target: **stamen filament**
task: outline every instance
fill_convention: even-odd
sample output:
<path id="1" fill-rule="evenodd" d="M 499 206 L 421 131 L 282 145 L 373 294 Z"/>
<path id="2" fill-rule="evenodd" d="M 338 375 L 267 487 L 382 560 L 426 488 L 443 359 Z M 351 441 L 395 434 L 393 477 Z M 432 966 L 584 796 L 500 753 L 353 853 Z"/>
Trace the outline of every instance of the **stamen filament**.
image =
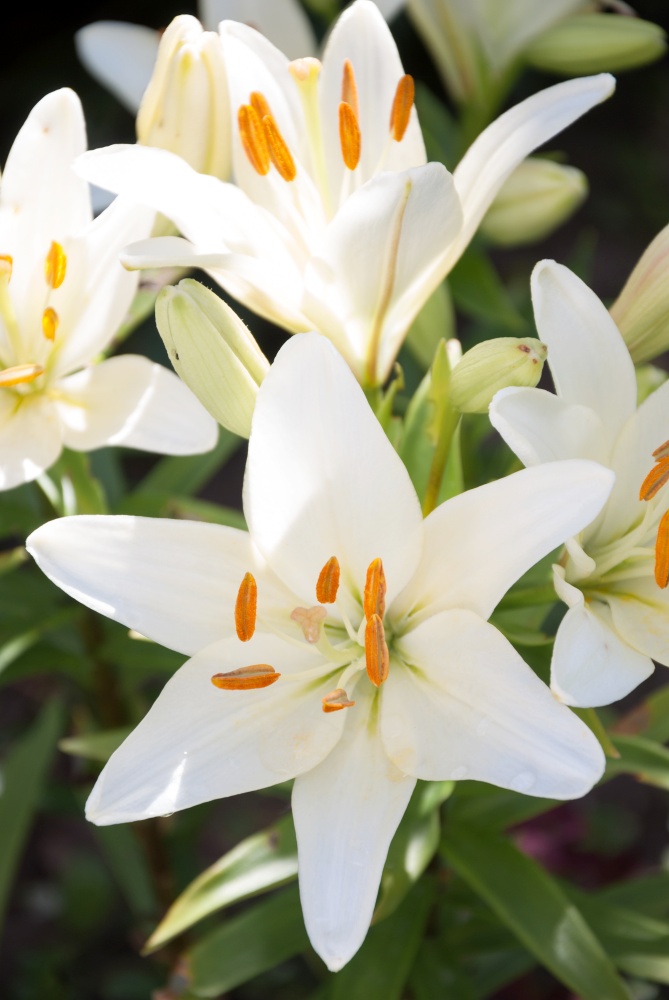
<path id="1" fill-rule="evenodd" d="M 62 246 L 53 240 L 45 259 L 45 278 L 48 285 L 53 289 L 57 289 L 63 282 L 66 274 L 67 258 Z"/>
<path id="2" fill-rule="evenodd" d="M 390 121 L 390 129 L 393 139 L 397 142 L 401 142 L 408 126 L 413 105 L 415 89 L 413 78 L 407 74 L 401 78 L 397 86 L 392 106 Z"/>
<path id="3" fill-rule="evenodd" d="M 247 571 L 239 588 L 235 606 L 235 625 L 238 638 L 243 642 L 250 641 L 255 631 L 257 612 L 257 585 L 255 579 L 251 573 Z"/>
<path id="4" fill-rule="evenodd" d="M 248 690 L 265 688 L 276 682 L 282 676 L 273 667 L 267 664 L 253 664 L 225 673 L 219 673 L 212 676 L 211 681 L 217 687 L 224 690 Z"/>
<path id="5" fill-rule="evenodd" d="M 320 572 L 316 586 L 316 595 L 317 601 L 321 604 L 328 604 L 335 603 L 340 581 L 340 567 L 336 557 L 332 556 L 323 567 Z"/>
<path id="6" fill-rule="evenodd" d="M 253 105 L 242 105 L 238 112 L 238 125 L 243 148 L 248 160 L 259 175 L 264 176 L 269 172 L 271 163 L 269 146 L 265 129 L 261 118 L 256 109 Z"/>
<path id="7" fill-rule="evenodd" d="M 374 613 L 367 622 L 365 629 L 365 654 L 367 675 L 372 683 L 378 688 L 387 679 L 389 671 L 389 651 L 385 639 L 385 633 L 382 618 Z"/>
<path id="8" fill-rule="evenodd" d="M 355 706 L 355 701 L 350 701 L 345 690 L 341 688 L 337 688 L 322 698 L 322 708 L 324 713 L 330 713 Z"/>
<path id="9" fill-rule="evenodd" d="M 662 517 L 659 524 L 655 549 L 655 579 L 657 584 L 661 589 L 665 589 L 669 583 L 669 511 L 666 511 Z"/>
<path id="10" fill-rule="evenodd" d="M 384 618 L 385 610 L 386 580 L 381 558 L 375 558 L 368 567 L 363 599 L 363 608 L 365 616 L 368 620 L 374 615 Z"/>
<path id="11" fill-rule="evenodd" d="M 342 155 L 345 166 L 351 171 L 355 170 L 359 163 L 361 152 L 361 134 L 357 118 L 351 105 L 342 101 L 339 105 L 339 132 Z"/>

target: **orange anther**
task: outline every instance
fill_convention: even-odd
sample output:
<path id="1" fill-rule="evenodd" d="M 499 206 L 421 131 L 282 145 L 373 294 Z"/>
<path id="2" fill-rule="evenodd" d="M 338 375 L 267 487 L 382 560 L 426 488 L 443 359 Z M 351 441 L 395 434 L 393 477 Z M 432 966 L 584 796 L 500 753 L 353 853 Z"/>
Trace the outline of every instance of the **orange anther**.
<path id="1" fill-rule="evenodd" d="M 257 584 L 252 574 L 247 571 L 239 588 L 235 606 L 235 623 L 237 636 L 243 642 L 250 641 L 255 631 L 257 608 Z"/>
<path id="2" fill-rule="evenodd" d="M 385 612 L 386 579 L 381 559 L 377 558 L 368 566 L 363 601 L 363 608 L 366 619 L 370 619 L 373 615 L 377 615 L 382 619 Z"/>
<path id="3" fill-rule="evenodd" d="M 317 601 L 321 604 L 330 604 L 335 602 L 337 595 L 340 579 L 340 567 L 336 557 L 332 556 L 324 566 L 320 572 L 316 586 L 316 595 Z"/>
<path id="4" fill-rule="evenodd" d="M 53 240 L 45 259 L 45 278 L 47 283 L 51 288 L 56 289 L 63 283 L 66 274 L 67 258 L 62 246 Z"/>
<path id="5" fill-rule="evenodd" d="M 273 667 L 267 664 L 255 664 L 236 669 L 229 672 L 212 675 L 211 681 L 217 687 L 224 690 L 243 690 L 260 689 L 270 686 L 280 678 L 281 674 L 275 671 Z"/>
<path id="6" fill-rule="evenodd" d="M 258 115 L 261 121 L 266 116 L 271 114 L 270 106 L 262 93 L 257 91 L 255 91 L 250 94 L 250 104 L 254 109 Z"/>
<path id="7" fill-rule="evenodd" d="M 266 114 L 262 120 L 268 144 L 269 152 L 272 162 L 283 179 L 288 182 L 293 181 L 297 173 L 295 162 L 272 114 Z"/>
<path id="8" fill-rule="evenodd" d="M 356 120 L 359 120 L 359 102 L 357 85 L 352 64 L 349 59 L 346 59 L 343 66 L 341 101 L 349 105 L 355 116 Z"/>
<path id="9" fill-rule="evenodd" d="M 261 118 L 255 108 L 251 105 L 244 105 L 239 108 L 238 115 L 238 125 L 243 148 L 250 163 L 259 175 L 264 176 L 269 172 L 271 162 L 268 142 Z"/>
<path id="10" fill-rule="evenodd" d="M 669 457 L 661 457 L 645 478 L 641 486 L 639 496 L 640 500 L 651 500 L 669 480 Z"/>
<path id="11" fill-rule="evenodd" d="M 34 364 L 22 364 L 24 365 L 13 366 L 0 371 L 0 388 L 10 387 L 19 384 L 32 382 L 45 372 L 41 366 Z"/>
<path id="12" fill-rule="evenodd" d="M 666 588 L 669 582 L 669 511 L 666 511 L 662 517 L 659 524 L 655 550 L 655 579 L 658 586 L 663 589 Z"/>
<path id="13" fill-rule="evenodd" d="M 349 700 L 346 691 L 340 688 L 337 688 L 322 698 L 322 706 L 323 712 L 328 713 L 339 711 L 345 708 L 353 707 L 355 702 Z"/>
<path id="14" fill-rule="evenodd" d="M 360 160 L 361 148 L 361 136 L 357 118 L 351 105 L 342 101 L 339 106 L 339 134 L 343 160 L 348 170 L 355 170 Z"/>
<path id="15" fill-rule="evenodd" d="M 390 119 L 390 128 L 393 139 L 398 142 L 402 140 L 408 126 L 414 99 L 415 88 L 413 78 L 407 74 L 402 77 L 398 83 L 393 102 Z"/>
<path id="16" fill-rule="evenodd" d="M 389 653 L 385 638 L 385 633 L 382 618 L 374 613 L 367 621 L 365 629 L 365 653 L 367 674 L 371 682 L 378 687 L 387 679 L 389 671 Z"/>
<path id="17" fill-rule="evenodd" d="M 59 317 L 55 310 L 51 307 L 47 307 L 43 312 L 42 321 L 42 326 L 44 337 L 52 342 L 55 338 L 59 323 Z"/>
<path id="18" fill-rule="evenodd" d="M 660 461 L 661 459 L 669 457 L 669 441 L 665 441 L 665 442 L 653 451 L 652 456 L 656 461 Z"/>
<path id="19" fill-rule="evenodd" d="M 10 255 L 4 255 L 0 255 L 0 277 L 6 277 L 7 281 L 11 279 L 13 267 L 13 257 Z"/>
<path id="20" fill-rule="evenodd" d="M 307 642 L 312 643 L 317 643 L 320 637 L 321 627 L 322 623 L 327 616 L 327 612 L 325 608 L 318 605 L 308 609 L 300 607 L 296 607 L 291 613 L 290 618 L 301 626 L 303 634 Z"/>

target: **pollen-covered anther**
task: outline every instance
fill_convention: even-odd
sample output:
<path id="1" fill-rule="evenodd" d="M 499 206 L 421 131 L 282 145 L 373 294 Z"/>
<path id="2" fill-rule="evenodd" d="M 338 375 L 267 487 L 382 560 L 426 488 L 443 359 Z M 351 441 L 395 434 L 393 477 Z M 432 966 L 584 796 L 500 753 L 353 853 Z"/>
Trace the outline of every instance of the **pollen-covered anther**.
<path id="1" fill-rule="evenodd" d="M 57 289 L 63 282 L 66 276 L 67 258 L 62 246 L 53 240 L 45 259 L 45 278 L 48 285 L 53 289 Z"/>
<path id="2" fill-rule="evenodd" d="M 291 613 L 290 618 L 297 623 L 301 627 L 305 640 L 311 644 L 318 643 L 320 636 L 322 623 L 328 615 L 326 609 L 319 605 L 310 608 L 296 607 Z"/>
<path id="3" fill-rule="evenodd" d="M 345 690 L 341 688 L 336 688 L 322 698 L 322 710 L 326 713 L 330 713 L 355 706 L 355 702 L 348 699 L 348 696 Z"/>
<path id="4" fill-rule="evenodd" d="M 251 573 L 247 571 L 239 588 L 235 606 L 235 625 L 238 638 L 243 642 L 250 641 L 255 631 L 257 611 L 257 585 L 255 579 Z"/>
<path id="5" fill-rule="evenodd" d="M 253 91 L 250 95 L 250 104 L 255 110 L 261 121 L 267 115 L 271 115 L 271 110 L 268 102 L 262 93 L 258 91 Z"/>
<path id="6" fill-rule="evenodd" d="M 243 148 L 248 160 L 259 175 L 264 176 L 269 172 L 271 163 L 269 146 L 262 120 L 255 107 L 250 104 L 240 106 L 238 113 L 238 125 Z"/>
<path id="7" fill-rule="evenodd" d="M 4 254 L 6 255 L 0 255 L 0 279 L 4 279 L 8 283 L 11 279 L 13 268 L 13 256 Z"/>
<path id="8" fill-rule="evenodd" d="M 25 383 L 30 383 L 44 373 L 44 368 L 35 364 L 24 364 L 13 366 L 0 371 L 0 388 L 5 388 Z"/>
<path id="9" fill-rule="evenodd" d="M 269 152 L 272 162 L 283 179 L 288 182 L 294 181 L 297 173 L 295 162 L 276 122 L 272 114 L 268 113 L 261 119 L 265 130 Z"/>
<path id="10" fill-rule="evenodd" d="M 661 589 L 665 589 L 669 583 L 669 511 L 666 511 L 662 517 L 659 524 L 655 549 L 655 579 L 657 584 Z"/>
<path id="11" fill-rule="evenodd" d="M 44 311 L 42 317 L 42 328 L 45 338 L 51 341 L 55 339 L 56 333 L 60 322 L 59 317 L 55 310 L 51 307 L 47 307 Z"/>
<path id="12" fill-rule="evenodd" d="M 211 681 L 217 687 L 224 690 L 249 690 L 265 688 L 276 682 L 282 676 L 269 664 L 254 664 L 224 673 L 219 673 L 212 676 Z"/>
<path id="13" fill-rule="evenodd" d="M 376 558 L 368 566 L 363 598 L 363 608 L 365 617 L 369 619 L 374 615 L 384 618 L 385 610 L 386 580 L 381 558 Z"/>
<path id="14" fill-rule="evenodd" d="M 647 501 L 653 498 L 659 491 L 669 480 L 669 457 L 660 457 L 654 466 L 645 478 L 640 488 L 639 499 Z"/>
<path id="15" fill-rule="evenodd" d="M 415 88 L 413 78 L 407 74 L 402 77 L 397 86 L 392 106 L 390 120 L 390 129 L 393 139 L 398 142 L 402 141 L 409 123 L 414 100 Z"/>
<path id="16" fill-rule="evenodd" d="M 367 621 L 365 629 L 365 654 L 367 675 L 373 684 L 378 688 L 387 679 L 389 671 L 389 652 L 385 637 L 385 632 L 382 619 L 379 615 L 373 614 Z"/>
<path id="17" fill-rule="evenodd" d="M 336 599 L 340 581 L 340 567 L 336 557 L 332 556 L 323 567 L 320 572 L 316 586 L 316 595 L 317 601 L 321 604 L 329 604 L 334 603 Z"/>
<path id="18" fill-rule="evenodd" d="M 360 116 L 358 90 L 353 67 L 350 60 L 346 59 L 343 66 L 342 82 L 341 101 L 349 105 L 358 121 Z"/>
<path id="19" fill-rule="evenodd" d="M 665 441 L 665 442 L 653 451 L 652 455 L 655 461 L 659 461 L 664 458 L 669 458 L 669 441 Z"/>
<path id="20" fill-rule="evenodd" d="M 342 155 L 345 166 L 351 171 L 355 170 L 359 163 L 361 152 L 361 134 L 357 118 L 351 105 L 342 101 L 339 105 L 339 132 Z"/>

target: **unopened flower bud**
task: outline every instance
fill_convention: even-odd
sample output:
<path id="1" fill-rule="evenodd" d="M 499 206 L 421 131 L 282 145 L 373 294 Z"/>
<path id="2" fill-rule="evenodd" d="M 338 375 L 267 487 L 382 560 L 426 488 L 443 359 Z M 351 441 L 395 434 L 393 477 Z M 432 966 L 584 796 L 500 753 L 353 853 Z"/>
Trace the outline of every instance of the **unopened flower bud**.
<path id="1" fill-rule="evenodd" d="M 539 381 L 547 354 L 547 347 L 537 339 L 498 338 L 478 344 L 465 353 L 453 370 L 450 379 L 450 398 L 452 405 L 462 412 L 477 413 L 486 413 L 495 393 L 504 388 L 515 386 L 535 387 Z"/>
<path id="2" fill-rule="evenodd" d="M 566 75 L 586 75 L 609 71 L 619 71 L 644 65 L 661 57 L 666 49 L 665 33 L 660 26 L 633 16 L 621 16 L 595 12 L 566 18 L 534 40 L 524 52 L 526 60 L 536 68 Z"/>
<path id="3" fill-rule="evenodd" d="M 231 165 L 230 144 L 230 118 L 226 77 L 221 39 L 217 33 L 203 30 L 198 20 L 190 15 L 179 15 L 171 22 L 162 36 L 152 77 L 142 99 L 136 122 L 138 141 L 142 144 L 166 149 L 179 155 L 198 171 L 224 179 L 228 177 Z"/>
<path id="4" fill-rule="evenodd" d="M 621 332 L 636 365 L 653 359 L 669 349 L 669 225 L 652 241 L 637 263 L 618 298 L 609 310 Z"/>
<path id="5" fill-rule="evenodd" d="M 492 242 L 501 246 L 515 246 L 531 243 L 542 239 L 567 220 L 585 199 L 588 189 L 587 179 L 579 169 L 536 157 L 526 159 L 513 172 L 500 190 L 481 224 L 481 232 Z"/>
<path id="6" fill-rule="evenodd" d="M 247 327 L 230 307 L 215 293 L 193 279 L 184 279 L 176 286 L 166 286 L 156 299 L 156 323 L 176 372 L 219 423 L 240 436 L 248 438 L 258 388 L 269 368 L 269 364 Z"/>

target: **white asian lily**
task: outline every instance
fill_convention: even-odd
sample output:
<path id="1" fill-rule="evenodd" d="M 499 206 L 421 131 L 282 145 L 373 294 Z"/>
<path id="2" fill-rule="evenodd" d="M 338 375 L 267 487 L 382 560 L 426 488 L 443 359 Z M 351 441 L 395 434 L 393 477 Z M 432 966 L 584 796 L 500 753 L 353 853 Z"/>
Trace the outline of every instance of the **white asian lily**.
<path id="1" fill-rule="evenodd" d="M 653 659 L 669 666 L 669 514 L 669 488 L 663 488 L 668 463 L 662 446 L 669 436 L 669 382 L 661 386 L 638 407 L 634 367 L 624 340 L 603 304 L 587 286 L 565 267 L 546 260 L 537 265 L 531 278 L 537 332 L 548 348 L 548 360 L 557 394 L 540 389 L 505 389 L 496 395 L 489 411 L 492 423 L 525 466 L 578 457 L 596 460 L 616 472 L 616 483 L 603 513 L 567 544 L 564 556 L 554 568 L 554 581 L 558 596 L 570 607 L 557 631 L 552 666 L 552 687 L 558 697 L 568 704 L 588 707 L 608 704 L 626 695 L 653 671 Z"/>
<path id="2" fill-rule="evenodd" d="M 34 479 L 57 460 L 63 446 L 88 451 L 106 444 L 123 444 L 152 451 L 181 454 L 210 450 L 216 441 L 216 425 L 187 388 L 170 371 L 140 356 L 118 356 L 94 365 L 90 364 L 109 344 L 130 307 L 138 282 L 117 261 L 122 245 L 151 231 L 153 212 L 119 200 L 93 222 L 88 185 L 72 171 L 72 161 L 87 148 L 81 103 L 73 92 L 64 88 L 47 96 L 35 106 L 12 146 L 0 186 L 0 490 Z"/>
<path id="3" fill-rule="evenodd" d="M 403 70 L 393 38 L 377 7 L 368 0 L 356 0 L 334 24 L 321 64 L 312 58 L 290 61 L 264 37 L 245 26 L 226 21 L 221 25 L 234 121 L 233 163 L 237 186 L 199 175 L 167 151 L 123 145 L 93 152 L 81 161 L 81 172 L 99 186 L 126 193 L 167 215 L 187 238 L 165 237 L 130 247 L 123 259 L 129 267 L 200 266 L 242 303 L 292 332 L 318 330 L 334 342 L 362 383 L 374 385 L 385 381 L 411 322 L 465 249 L 504 181 L 527 154 L 611 94 L 615 81 L 608 75 L 569 81 L 539 93 L 508 111 L 478 137 L 452 175 L 439 163 L 426 164 L 423 140 L 412 100 L 413 83 Z"/>
<path id="4" fill-rule="evenodd" d="M 584 795 L 602 773 L 603 753 L 589 729 L 554 697 L 487 618 L 514 579 L 595 515 L 610 492 L 612 474 L 594 463 L 578 461 L 523 471 L 447 501 L 424 520 L 410 479 L 341 356 L 324 337 L 309 333 L 287 342 L 258 390 L 243 495 L 249 533 L 213 524 L 127 517 L 71 517 L 49 522 L 30 536 L 27 546 L 44 572 L 63 589 L 85 604 L 192 658 L 169 681 L 145 719 L 109 760 L 87 802 L 87 816 L 98 825 L 136 820 L 295 778 L 293 800 L 303 912 L 312 944 L 332 970 L 340 969 L 358 949 L 368 930 L 387 849 L 418 779 L 478 779 L 534 795 L 565 799 Z"/>

